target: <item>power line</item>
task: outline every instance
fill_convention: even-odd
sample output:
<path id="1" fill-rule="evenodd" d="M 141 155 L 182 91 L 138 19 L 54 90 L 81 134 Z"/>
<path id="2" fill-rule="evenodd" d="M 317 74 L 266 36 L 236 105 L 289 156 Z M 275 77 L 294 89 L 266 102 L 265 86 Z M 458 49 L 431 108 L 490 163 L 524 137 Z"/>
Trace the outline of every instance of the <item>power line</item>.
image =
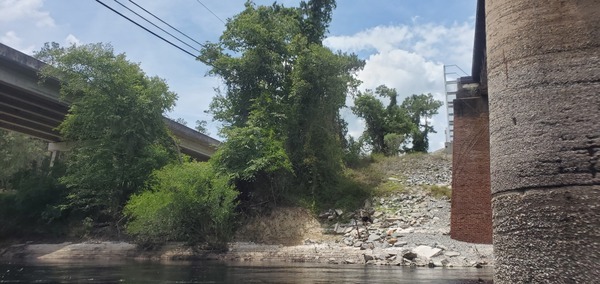
<path id="1" fill-rule="evenodd" d="M 154 32 L 143 26 L 131 19 L 119 12 L 99 0 L 94 0 L 99 3 L 108 9 L 128 20 L 134 24 L 148 32 L 166 42 L 178 49 L 186 53 L 195 58 L 197 57 L 197 56 L 184 49 L 168 40 L 162 37 Z"/>
<path id="2" fill-rule="evenodd" d="M 165 30 L 149 20 L 139 14 L 128 7 L 117 0 L 113 0 L 117 3 L 123 7 L 136 15 L 152 25 L 157 28 L 174 38 L 185 45 L 193 49 L 198 52 L 200 52 L 201 51 L 191 45 L 183 41 L 177 37 Z"/>
<path id="3" fill-rule="evenodd" d="M 195 0 L 205 8 L 218 19 L 224 24 L 227 24 L 211 10 L 199 0 Z"/>
<path id="4" fill-rule="evenodd" d="M 178 32 L 182 35 L 193 41 L 201 46 L 205 46 L 203 44 L 195 40 L 171 25 L 164 21 L 160 18 L 144 8 L 133 1 L 131 0 L 128 1 L 132 3 L 136 6 L 152 16 L 156 19 Z"/>

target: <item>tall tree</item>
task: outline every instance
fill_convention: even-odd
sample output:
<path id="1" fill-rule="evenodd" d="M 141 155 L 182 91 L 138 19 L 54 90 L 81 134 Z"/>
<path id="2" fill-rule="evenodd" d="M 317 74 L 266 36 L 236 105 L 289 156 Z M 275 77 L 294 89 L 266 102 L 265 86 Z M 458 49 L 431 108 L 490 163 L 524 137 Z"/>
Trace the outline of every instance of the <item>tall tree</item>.
<path id="1" fill-rule="evenodd" d="M 405 99 L 400 106 L 397 103 L 397 91 L 384 85 L 377 87 L 375 91 L 369 90 L 360 93 L 355 99 L 352 109 L 353 113 L 365 120 L 366 127 L 363 137 L 371 146 L 373 152 L 391 155 L 398 154 L 401 146 L 411 139 L 413 144 L 412 148 L 404 146 L 403 151 L 415 151 L 426 152 L 428 149 L 428 133 L 436 133 L 428 121 L 431 117 L 437 113 L 438 108 L 442 105 L 441 101 L 434 100 L 432 94 L 413 95 Z M 386 108 L 381 101 L 374 95 L 389 99 L 389 104 Z"/>
<path id="2" fill-rule="evenodd" d="M 309 43 L 321 44 L 328 30 L 328 28 L 332 18 L 332 13 L 336 6 L 336 0 L 311 0 L 307 2 L 305 1 L 301 1 L 300 7 L 302 11 L 303 18 L 302 25 L 303 34 L 307 37 Z"/>
<path id="3" fill-rule="evenodd" d="M 70 190 L 71 205 L 94 217 L 102 217 L 115 218 L 120 215 L 122 207 L 131 194 L 139 190 L 153 170 L 164 165 L 174 156 L 173 143 L 162 117 L 163 113 L 174 106 L 176 95 L 168 90 L 166 83 L 160 77 L 147 77 L 137 64 L 128 62 L 124 54 L 114 54 L 112 47 L 106 44 L 94 44 L 75 46 L 64 48 L 53 42 L 52 46 L 47 44 L 35 55 L 41 60 L 51 64 L 43 70 L 43 75 L 59 78 L 61 82 L 60 96 L 71 103 L 68 115 L 58 128 L 65 139 L 74 142 L 74 147 L 68 156 L 66 176 L 61 180 Z"/>
<path id="4" fill-rule="evenodd" d="M 401 107 L 406 110 L 414 125 L 419 126 L 413 130 L 412 137 L 413 146 L 411 151 L 422 152 L 427 152 L 429 145 L 428 133 L 437 133 L 429 122 L 433 115 L 437 114 L 439 109 L 443 104 L 443 102 L 434 99 L 432 94 L 428 94 L 422 94 L 418 95 L 414 94 L 404 100 Z"/>
<path id="5" fill-rule="evenodd" d="M 351 108 L 354 114 L 365 120 L 365 128 L 363 136 L 371 146 L 374 153 L 383 153 L 385 149 L 384 138 L 386 131 L 386 111 L 382 102 L 375 97 L 372 91 L 368 90 L 359 94 L 358 94 L 354 101 L 354 106 Z"/>
<path id="6" fill-rule="evenodd" d="M 244 11 L 230 20 L 219 42 L 206 44 L 198 58 L 212 67 L 210 74 L 222 77 L 225 82 L 225 90 L 219 92 L 211 104 L 211 111 L 216 119 L 225 123 L 225 135 L 240 133 L 262 133 L 261 137 L 268 137 L 276 145 L 283 145 L 285 157 L 291 162 L 296 184 L 315 193 L 327 183 L 335 180 L 341 169 L 341 140 L 339 134 L 344 128 L 338 112 L 344 104 L 346 94 L 356 88 L 357 82 L 353 75 L 365 64 L 354 55 L 335 53 L 323 46 L 322 42 L 331 18 L 331 12 L 335 7 L 335 0 L 302 2 L 299 8 L 287 8 L 278 4 L 267 6 L 257 6 L 247 1 Z M 252 154 L 248 158 L 261 159 L 255 155 L 263 153 L 269 157 L 275 155 L 251 147 Z M 230 143 L 226 141 L 222 148 L 226 150 Z M 236 128 L 249 128 L 245 130 L 230 131 Z M 252 165 L 252 161 L 246 161 L 243 165 Z M 277 180 L 280 176 L 270 178 Z"/>
<path id="7" fill-rule="evenodd" d="M 353 113 L 365 120 L 366 128 L 363 137 L 372 147 L 372 151 L 376 153 L 383 153 L 387 155 L 394 155 L 399 153 L 400 147 L 413 131 L 416 127 L 411 121 L 406 110 L 397 105 L 397 91 L 384 85 L 380 85 L 374 91 L 368 90 L 359 94 L 355 99 L 352 109 Z M 374 95 L 390 100 L 388 106 L 384 107 L 383 103 Z"/>

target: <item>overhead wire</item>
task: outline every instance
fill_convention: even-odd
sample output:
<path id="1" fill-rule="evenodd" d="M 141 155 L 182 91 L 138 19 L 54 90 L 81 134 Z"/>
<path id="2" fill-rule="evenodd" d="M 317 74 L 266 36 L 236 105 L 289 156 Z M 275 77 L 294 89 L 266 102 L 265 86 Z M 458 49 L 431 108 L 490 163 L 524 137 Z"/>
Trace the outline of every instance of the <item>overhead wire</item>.
<path id="1" fill-rule="evenodd" d="M 157 25 L 131 9 L 117 0 L 113 0 L 117 3 L 129 11 L 141 18 L 155 27 L 159 29 L 172 37 L 178 41 L 191 48 L 198 52 L 200 52 L 200 50 L 185 42 L 180 39 L 162 28 Z"/>
<path id="2" fill-rule="evenodd" d="M 181 47 L 168 40 L 145 27 L 128 17 L 109 6 L 103 2 L 99 0 L 94 0 L 99 3 L 108 9 L 122 17 L 141 28 L 162 40 L 166 42 L 174 47 L 195 58 L 197 57 L 197 56 Z"/>
<path id="3" fill-rule="evenodd" d="M 200 4 L 207 10 L 212 14 L 219 20 L 224 24 L 227 24 L 211 10 L 204 4 L 199 0 L 195 0 Z"/>
<path id="4" fill-rule="evenodd" d="M 128 1 L 130 2 L 139 8 L 152 16 L 164 24 L 168 26 L 182 35 L 200 45 L 200 46 L 204 46 L 203 44 L 197 41 L 190 37 L 186 34 L 182 32 L 178 29 L 169 24 L 151 12 L 141 6 L 135 2 L 131 0 Z"/>

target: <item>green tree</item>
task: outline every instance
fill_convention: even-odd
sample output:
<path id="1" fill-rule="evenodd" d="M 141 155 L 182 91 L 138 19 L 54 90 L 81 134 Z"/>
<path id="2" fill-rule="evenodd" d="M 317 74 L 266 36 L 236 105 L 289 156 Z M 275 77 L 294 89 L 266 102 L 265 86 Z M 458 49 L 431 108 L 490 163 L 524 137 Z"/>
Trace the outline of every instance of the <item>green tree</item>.
<path id="1" fill-rule="evenodd" d="M 42 161 L 46 155 L 47 151 L 46 149 L 47 145 L 41 141 L 19 133 L 0 129 L 0 168 L 2 169 L 0 172 L 0 191 L 4 189 L 11 189 L 9 181 L 17 172 L 31 168 Z"/>
<path id="2" fill-rule="evenodd" d="M 317 44 L 321 44 L 327 32 L 327 30 L 332 18 L 332 13 L 336 6 L 335 0 L 313 0 L 308 2 L 304 1 L 300 2 L 300 6 L 304 19 L 301 23 L 303 34 L 306 35 L 308 42 Z"/>
<path id="3" fill-rule="evenodd" d="M 206 135 L 210 135 L 210 133 L 208 130 L 207 126 L 207 122 L 204 120 L 196 120 L 196 124 L 195 128 L 197 131 Z"/>
<path id="4" fill-rule="evenodd" d="M 288 158 L 295 177 L 293 183 L 315 196 L 319 190 L 326 188 L 338 178 L 342 167 L 342 135 L 344 124 L 339 115 L 339 110 L 344 104 L 346 95 L 359 84 L 353 75 L 365 64 L 354 55 L 336 53 L 323 46 L 322 42 L 328 27 L 335 1 L 315 1 L 301 2 L 300 8 L 287 8 L 282 5 L 257 6 L 250 2 L 246 3 L 245 10 L 230 20 L 219 42 L 206 44 L 198 59 L 212 67 L 209 74 L 221 77 L 225 83 L 225 90 L 219 91 L 211 104 L 211 111 L 215 119 L 225 123 L 224 135 L 228 138 L 222 147 L 227 148 L 235 144 L 253 144 L 251 136 L 240 136 L 232 141 L 231 136 L 248 131 L 262 133 L 260 137 L 267 137 L 269 145 L 282 145 L 283 153 L 279 151 L 280 147 L 267 147 L 275 152 L 256 151 L 252 148 L 231 148 L 238 152 L 247 151 L 253 152 L 239 155 L 251 160 L 240 160 L 241 165 L 254 165 L 253 159 L 262 160 L 274 156 Z M 286 163 L 276 163 L 281 171 L 273 171 L 269 179 L 279 184 L 290 177 Z M 257 184 L 245 184 L 256 192 Z M 240 143 L 239 139 L 246 139 L 248 143 Z"/>
<path id="5" fill-rule="evenodd" d="M 432 94 L 422 94 L 418 95 L 414 94 L 404 100 L 401 107 L 407 112 L 413 124 L 417 126 L 412 133 L 412 141 L 413 145 L 411 151 L 420 152 L 427 152 L 429 147 L 428 133 L 436 133 L 432 125 L 428 124 L 432 116 L 438 113 L 438 109 L 443 105 L 443 102 L 434 99 Z"/>
<path id="6" fill-rule="evenodd" d="M 228 140 L 224 142 L 210 160 L 214 168 L 229 177 L 236 185 L 241 194 L 240 199 L 245 202 L 243 209 L 267 202 L 275 203 L 281 196 L 284 190 L 282 185 L 292 172 L 292 165 L 281 141 L 275 138 L 274 131 L 250 125 L 246 127 L 238 127 L 225 130 Z"/>
<path id="7" fill-rule="evenodd" d="M 328 49 L 316 44 L 311 44 L 298 58 L 293 71 L 293 87 L 291 91 L 292 97 L 289 132 L 287 143 L 291 158 L 300 182 L 310 189 L 312 195 L 317 196 L 318 191 L 335 185 L 342 169 L 343 152 L 341 136 L 345 124 L 338 113 L 345 104 L 346 96 L 351 89 L 358 84 L 353 77 L 354 72 L 363 66 L 363 62 L 359 60 L 355 56 L 332 52 Z"/>
<path id="8" fill-rule="evenodd" d="M 123 54 L 114 54 L 112 47 L 106 44 L 94 44 L 74 46 L 64 48 L 53 42 L 52 46 L 47 44 L 35 55 L 41 60 L 50 64 L 42 72 L 44 77 L 57 77 L 61 82 L 60 96 L 71 103 L 68 115 L 59 127 L 61 135 L 75 145 L 68 157 L 66 174 L 61 180 L 70 190 L 69 198 L 73 207 L 80 210 L 94 218 L 103 217 L 113 220 L 120 215 L 122 207 L 130 196 L 141 188 L 152 171 L 163 166 L 175 156 L 173 141 L 169 135 L 161 114 L 175 106 L 176 95 L 168 90 L 166 83 L 160 77 L 147 77 L 137 64 L 129 62 Z"/>
<path id="9" fill-rule="evenodd" d="M 176 122 L 183 125 L 187 126 L 187 121 L 184 121 L 186 120 L 182 118 L 178 118 L 174 121 Z"/>
<path id="10" fill-rule="evenodd" d="M 368 90 L 357 95 L 354 101 L 354 106 L 351 108 L 354 114 L 365 120 L 365 129 L 363 136 L 368 143 L 372 146 L 372 151 L 376 153 L 383 153 L 385 149 L 385 145 L 384 141 L 386 125 L 386 112 L 383 103 L 375 97 L 372 91 Z"/>
<path id="11" fill-rule="evenodd" d="M 397 103 L 397 91 L 384 85 L 380 85 L 375 91 L 367 90 L 358 94 L 355 99 L 352 109 L 353 113 L 365 120 L 366 127 L 363 136 L 367 142 L 371 145 L 373 153 L 383 153 L 387 155 L 397 155 L 401 150 L 406 151 L 427 152 L 429 146 L 428 137 L 428 133 L 435 133 L 434 127 L 428 123 L 433 115 L 437 114 L 439 107 L 443 104 L 440 100 L 435 100 L 431 94 L 412 95 L 404 100 L 400 106 Z M 384 98 L 389 99 L 389 104 L 385 109 L 383 104 L 375 95 Z M 406 143 L 412 139 L 412 147 L 405 146 Z"/>
<path id="12" fill-rule="evenodd" d="M 379 85 L 375 91 L 369 90 L 359 93 L 355 100 L 352 109 L 353 113 L 365 120 L 366 127 L 363 135 L 371 146 L 374 153 L 382 153 L 388 155 L 396 155 L 400 152 L 400 147 L 413 132 L 416 127 L 408 115 L 407 110 L 397 104 L 397 91 L 384 85 Z M 384 98 L 389 99 L 389 104 L 385 108 L 383 104 L 375 95 Z"/>

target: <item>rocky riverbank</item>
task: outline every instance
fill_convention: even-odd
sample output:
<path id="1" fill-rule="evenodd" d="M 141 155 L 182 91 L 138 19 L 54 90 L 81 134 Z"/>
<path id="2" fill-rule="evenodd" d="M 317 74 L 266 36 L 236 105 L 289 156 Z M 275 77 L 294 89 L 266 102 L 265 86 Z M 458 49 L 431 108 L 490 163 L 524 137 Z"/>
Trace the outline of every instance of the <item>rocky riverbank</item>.
<path id="1" fill-rule="evenodd" d="M 179 244 L 169 244 L 156 251 L 142 251 L 132 244 L 121 242 L 95 242 L 48 244 L 21 244 L 0 249 L 0 259 L 22 259 L 42 261 L 88 259 L 145 259 L 168 260 L 211 259 L 227 261 L 265 261 L 346 264 L 390 265 L 442 267 L 477 267 L 493 265 L 493 246 L 465 243 L 449 238 L 450 210 L 450 200 L 444 193 L 450 185 L 450 157 L 439 153 L 432 155 L 421 155 L 385 160 L 377 164 L 375 170 L 382 173 L 384 181 L 380 195 L 365 202 L 365 207 L 352 213 L 337 209 L 330 209 L 315 217 L 305 208 L 278 208 L 269 214 L 249 221 L 238 233 L 226 252 L 202 251 Z"/>

